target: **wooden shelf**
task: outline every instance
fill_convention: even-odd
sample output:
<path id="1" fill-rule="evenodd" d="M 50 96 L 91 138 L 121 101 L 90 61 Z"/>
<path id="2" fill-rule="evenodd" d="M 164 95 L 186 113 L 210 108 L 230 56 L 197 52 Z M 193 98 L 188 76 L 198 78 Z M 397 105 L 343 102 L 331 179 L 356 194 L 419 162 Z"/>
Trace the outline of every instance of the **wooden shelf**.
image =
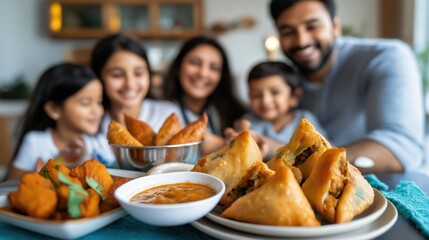
<path id="1" fill-rule="evenodd" d="M 51 0 L 49 7 L 49 29 L 52 37 L 59 38 L 72 38 L 76 39 L 91 38 L 100 38 L 113 33 L 121 31 L 130 33 L 138 37 L 145 38 L 183 39 L 202 34 L 203 32 L 203 11 L 202 0 Z"/>

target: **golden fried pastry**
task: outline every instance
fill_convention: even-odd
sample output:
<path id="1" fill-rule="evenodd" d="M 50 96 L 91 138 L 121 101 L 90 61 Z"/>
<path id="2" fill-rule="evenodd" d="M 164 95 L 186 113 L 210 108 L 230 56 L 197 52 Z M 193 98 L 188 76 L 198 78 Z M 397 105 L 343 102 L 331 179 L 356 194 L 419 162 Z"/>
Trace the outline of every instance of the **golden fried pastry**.
<path id="1" fill-rule="evenodd" d="M 140 121 L 136 119 L 125 114 L 124 115 L 126 127 L 130 134 L 142 144 L 145 146 L 150 146 L 154 145 L 154 141 L 155 133 L 154 131 L 149 125 L 142 121 Z"/>
<path id="2" fill-rule="evenodd" d="M 353 217 L 361 213 L 373 203 L 374 199 L 374 193 L 372 188 L 369 183 L 365 180 L 359 171 L 346 160 L 346 150 L 343 148 L 331 148 L 326 151 L 315 164 L 312 172 L 308 178 L 303 184 L 302 189 L 308 200 L 318 213 L 331 223 L 342 223 L 351 221 Z"/>
<path id="3" fill-rule="evenodd" d="M 75 177 L 79 179 L 85 189 L 90 187 L 97 191 L 101 195 L 103 199 L 107 197 L 107 194 L 113 182 L 112 178 L 107 169 L 104 165 L 100 163 L 97 159 L 93 158 L 93 159 L 85 161 L 82 165 L 75 168 L 71 170 L 70 175 L 71 177 Z M 96 184 L 91 184 L 91 182 L 94 183 Z"/>
<path id="4" fill-rule="evenodd" d="M 325 150 L 331 148 L 331 146 L 327 140 L 312 126 L 310 122 L 304 118 L 303 118 L 290 139 L 289 143 L 278 149 L 277 152 L 267 164 L 271 169 L 275 170 L 276 166 L 275 161 L 283 161 L 286 165 L 291 167 L 293 166 L 299 168 L 302 174 L 302 179 L 305 180 L 310 174 L 315 163 Z"/>
<path id="5" fill-rule="evenodd" d="M 159 131 L 155 138 L 155 145 L 157 146 L 166 145 L 169 140 L 174 136 L 178 134 L 181 131 L 182 127 L 180 123 L 179 119 L 176 113 L 172 113 L 165 121 Z"/>
<path id="6" fill-rule="evenodd" d="M 126 178 L 122 177 L 112 176 L 113 182 L 113 183 L 110 188 L 106 199 L 100 203 L 100 210 L 102 213 L 116 208 L 120 206 L 114 195 L 114 191 L 123 184 L 133 179 L 129 178 Z"/>
<path id="7" fill-rule="evenodd" d="M 320 226 L 320 222 L 316 219 L 315 214 L 295 178 L 291 169 L 283 164 L 283 166 L 278 168 L 275 174 L 270 178 L 259 188 L 239 198 L 228 208 L 220 216 L 239 221 L 259 224 L 281 226 Z"/>
<path id="8" fill-rule="evenodd" d="M 43 177 L 37 173 L 30 173 L 24 175 L 20 183 L 17 194 L 9 195 L 9 199 L 14 199 L 10 202 L 14 207 L 32 217 L 47 219 L 51 217 L 55 211 L 57 203 L 57 198 L 56 193 L 52 184 L 50 180 Z"/>
<path id="9" fill-rule="evenodd" d="M 68 206 L 68 201 L 70 189 L 69 186 L 62 183 L 60 183 L 56 189 L 57 197 L 58 199 L 57 210 L 64 211 L 66 211 Z M 82 185 L 79 179 L 77 178 L 71 177 L 67 175 L 65 175 L 68 180 L 78 186 L 82 187 Z"/>
<path id="10" fill-rule="evenodd" d="M 109 143 L 114 144 L 130 146 L 142 146 L 142 144 L 130 134 L 126 128 L 119 123 L 115 121 L 112 120 L 109 125 L 107 136 Z"/>
<path id="11" fill-rule="evenodd" d="M 89 197 L 88 195 L 80 205 L 81 215 L 82 218 L 88 217 L 92 217 L 96 216 L 100 214 L 100 210 L 99 206 L 100 202 L 100 197 L 98 193 L 92 189 L 88 189 Z"/>
<path id="12" fill-rule="evenodd" d="M 45 178 L 51 180 L 55 188 L 56 187 L 60 186 L 60 182 L 58 178 L 58 173 L 60 172 L 67 176 L 69 175 L 70 171 L 65 165 L 60 164 L 56 164 L 54 160 L 50 159 L 48 161 L 43 167 L 40 171 L 39 174 L 43 176 Z"/>
<path id="13" fill-rule="evenodd" d="M 261 186 L 265 181 L 267 179 L 274 174 L 274 171 L 270 170 L 262 160 L 262 156 L 259 148 L 249 131 L 244 131 L 224 147 L 218 151 L 205 156 L 199 160 L 192 170 L 192 171 L 208 173 L 221 179 L 226 184 L 226 190 L 220 202 L 221 205 L 228 206 L 238 198 L 247 193 Z"/>
<path id="14" fill-rule="evenodd" d="M 171 145 L 189 143 L 201 141 L 203 139 L 206 129 L 208 121 L 207 113 L 203 113 L 201 117 L 195 121 L 190 123 L 177 134 L 170 139 L 167 144 L 167 145 Z"/>

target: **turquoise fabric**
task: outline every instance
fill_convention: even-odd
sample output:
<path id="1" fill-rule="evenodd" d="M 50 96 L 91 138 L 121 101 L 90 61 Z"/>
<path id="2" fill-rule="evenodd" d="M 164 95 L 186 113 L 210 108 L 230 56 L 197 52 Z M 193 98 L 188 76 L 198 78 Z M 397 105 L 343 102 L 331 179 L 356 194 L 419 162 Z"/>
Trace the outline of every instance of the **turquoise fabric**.
<path id="1" fill-rule="evenodd" d="M 387 185 L 381 181 L 374 175 L 370 174 L 365 176 L 369 183 L 375 188 L 381 191 L 384 196 L 394 204 L 400 214 L 414 224 L 425 236 L 429 238 L 429 198 L 415 183 L 407 181 L 401 181 L 399 185 L 397 185 L 395 189 L 389 190 Z"/>
<path id="2" fill-rule="evenodd" d="M 105 227 L 85 236 L 77 239 L 81 240 L 112 239 L 118 240 L 143 239 L 159 240 L 170 239 L 187 239 L 191 240 L 208 239 L 214 239 L 194 228 L 189 224 L 175 227 L 158 227 L 152 226 L 142 223 L 128 215 L 121 219 Z M 0 239 L 4 240 L 9 239 L 53 239 L 43 235 L 0 222 Z"/>

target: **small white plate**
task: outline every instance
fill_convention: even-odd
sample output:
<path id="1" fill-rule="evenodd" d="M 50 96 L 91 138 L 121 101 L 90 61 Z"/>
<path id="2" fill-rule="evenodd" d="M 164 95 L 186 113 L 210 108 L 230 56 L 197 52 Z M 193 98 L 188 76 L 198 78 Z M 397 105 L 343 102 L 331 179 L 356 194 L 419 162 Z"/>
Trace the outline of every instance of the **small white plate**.
<path id="1" fill-rule="evenodd" d="M 22 228 L 42 234 L 57 238 L 67 239 L 71 239 L 80 237 L 95 231 L 123 217 L 128 214 L 121 208 L 118 208 L 91 218 L 84 218 L 80 219 L 59 221 L 60 220 L 44 220 L 35 218 L 12 212 L 2 208 L 10 205 L 6 195 L 0 196 L 0 221 Z M 145 175 L 144 172 L 131 171 L 118 169 L 108 169 L 110 175 L 131 178 L 137 178 Z"/>
<path id="2" fill-rule="evenodd" d="M 387 208 L 378 219 L 354 230 L 338 234 L 323 236 L 318 236 L 309 238 L 292 236 L 277 237 L 256 235 L 249 233 L 238 231 L 216 223 L 207 218 L 203 218 L 195 222 L 191 223 L 192 226 L 201 231 L 213 237 L 228 240 L 260 240 L 264 239 L 267 240 L 290 239 L 310 239 L 314 240 L 337 239 L 357 240 L 366 239 L 372 239 L 381 235 L 391 228 L 397 220 L 398 214 L 396 209 L 391 202 L 387 201 Z M 302 232 L 307 231 L 302 228 Z"/>
<path id="3" fill-rule="evenodd" d="M 181 163 L 173 162 L 171 163 L 166 163 L 154 166 L 147 172 L 147 175 L 153 175 L 165 173 L 174 172 L 190 171 L 193 169 L 194 165 L 193 164 Z"/>
<path id="4" fill-rule="evenodd" d="M 374 189 L 375 196 L 373 204 L 361 214 L 354 218 L 351 222 L 339 224 L 329 224 L 318 227 L 298 227 L 276 226 L 262 225 L 258 224 L 246 223 L 220 217 L 221 209 L 217 208 L 210 213 L 205 217 L 221 225 L 245 232 L 267 236 L 280 237 L 310 237 L 331 235 L 345 232 L 357 229 L 375 220 L 382 215 L 386 208 L 387 204 L 386 198 L 378 191 Z"/>
<path id="5" fill-rule="evenodd" d="M 67 239 L 71 239 L 80 237 L 97 230 L 121 218 L 127 214 L 122 208 L 118 208 L 95 217 L 61 221 L 57 220 L 44 220 L 35 218 L 12 212 L 1 208 L 9 206 L 8 200 L 6 195 L 3 196 L 0 196 L 0 221 L 22 228 L 42 234 L 57 238 Z"/>
<path id="6" fill-rule="evenodd" d="M 110 175 L 114 176 L 130 178 L 137 178 L 145 176 L 146 174 L 145 172 L 135 171 L 126 170 L 120 169 L 115 169 L 109 168 L 107 169 Z"/>

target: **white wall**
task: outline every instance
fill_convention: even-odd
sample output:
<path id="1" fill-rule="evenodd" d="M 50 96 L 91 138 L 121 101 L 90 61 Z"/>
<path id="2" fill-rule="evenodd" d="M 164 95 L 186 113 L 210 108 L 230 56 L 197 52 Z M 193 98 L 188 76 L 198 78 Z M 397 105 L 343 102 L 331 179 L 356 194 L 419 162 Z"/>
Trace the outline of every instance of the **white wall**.
<path id="1" fill-rule="evenodd" d="M 379 37 L 379 2 L 376 0 L 335 0 L 337 8 L 337 14 L 340 18 L 343 26 L 351 26 L 355 32 L 361 33 L 363 37 Z"/>
<path id="2" fill-rule="evenodd" d="M 24 75 L 28 82 L 34 84 L 42 71 L 52 64 L 61 61 L 64 57 L 65 53 L 76 47 L 90 47 L 94 44 L 94 40 L 68 40 L 51 38 L 48 33 L 47 26 L 47 0 L 0 0 L 0 85 L 10 82 L 20 74 Z M 269 0 L 204 0 L 205 24 L 209 25 L 216 21 L 223 20 L 235 20 L 243 16 L 253 16 L 256 20 L 256 26 L 252 29 L 229 32 L 219 37 L 230 58 L 231 66 L 237 79 L 237 84 L 239 88 L 239 95 L 242 99 L 246 99 L 247 91 L 245 81 L 248 70 L 253 64 L 266 58 L 265 52 L 263 48 L 263 40 L 266 35 L 275 33 L 274 26 L 268 12 L 268 6 Z M 365 36 L 370 37 L 377 36 L 378 31 L 377 16 L 378 6 L 377 1 L 369 0 L 337 0 L 339 15 L 345 24 L 352 25 L 359 29 L 364 29 Z M 162 60 L 168 61 L 174 56 L 181 43 L 180 41 L 168 40 L 170 41 L 144 41 L 152 61 L 157 64 Z"/>

